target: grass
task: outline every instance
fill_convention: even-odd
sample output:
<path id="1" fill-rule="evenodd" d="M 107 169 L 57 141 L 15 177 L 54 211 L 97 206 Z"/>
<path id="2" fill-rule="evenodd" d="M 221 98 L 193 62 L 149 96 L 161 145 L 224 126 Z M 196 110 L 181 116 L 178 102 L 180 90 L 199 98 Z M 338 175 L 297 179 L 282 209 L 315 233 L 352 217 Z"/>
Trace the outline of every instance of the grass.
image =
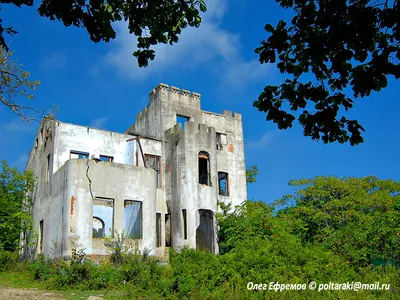
<path id="1" fill-rule="evenodd" d="M 43 289 L 43 284 L 39 281 L 31 279 L 33 278 L 25 271 L 20 270 L 18 271 L 9 271 L 0 273 L 0 287 L 9 288 L 14 288 L 30 290 L 34 290 L 39 292 L 48 293 L 53 293 L 56 295 L 61 295 L 67 299 L 86 299 L 90 296 L 94 296 L 101 297 L 104 299 L 123 299 L 126 293 L 122 290 L 103 290 L 89 291 L 67 290 L 63 291 L 51 290 Z"/>

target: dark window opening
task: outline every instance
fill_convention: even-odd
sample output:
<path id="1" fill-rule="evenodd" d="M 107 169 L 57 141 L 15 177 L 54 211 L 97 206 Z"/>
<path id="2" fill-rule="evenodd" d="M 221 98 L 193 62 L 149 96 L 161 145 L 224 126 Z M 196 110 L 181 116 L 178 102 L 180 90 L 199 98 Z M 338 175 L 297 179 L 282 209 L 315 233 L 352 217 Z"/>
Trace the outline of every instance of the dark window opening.
<path id="1" fill-rule="evenodd" d="M 44 149 L 47 145 L 47 143 L 49 139 L 50 131 L 51 130 L 47 129 L 45 134 L 44 145 Z"/>
<path id="2" fill-rule="evenodd" d="M 70 151 L 70 157 L 71 159 L 75 158 L 82 159 L 89 159 L 89 153 L 85 152 L 77 151 Z"/>
<path id="3" fill-rule="evenodd" d="M 110 156 L 100 155 L 100 160 L 107 162 L 113 162 L 113 157 Z"/>
<path id="4" fill-rule="evenodd" d="M 183 226 L 183 237 L 186 241 L 187 237 L 187 213 L 186 209 L 182 209 Z"/>
<path id="5" fill-rule="evenodd" d="M 49 182 L 50 174 L 50 154 L 47 155 L 46 164 L 46 182 Z"/>
<path id="6" fill-rule="evenodd" d="M 210 185 L 212 184 L 209 184 L 210 180 L 210 175 L 209 168 L 210 170 L 209 163 L 209 155 L 205 152 L 200 152 L 198 156 L 199 177 L 199 184 Z"/>
<path id="7" fill-rule="evenodd" d="M 185 122 L 189 122 L 190 118 L 185 116 L 179 115 L 177 115 L 176 119 L 177 125 L 179 122 L 182 126 L 182 130 L 183 128 L 184 130 Z"/>
<path id="8" fill-rule="evenodd" d="M 213 253 L 214 251 L 214 217 L 212 212 L 208 210 L 202 210 L 202 209 L 198 211 L 199 215 L 199 224 L 196 230 L 196 244 L 199 249 L 204 250 L 206 249 Z"/>
<path id="9" fill-rule="evenodd" d="M 226 145 L 227 143 L 227 135 L 225 134 L 220 133 L 216 133 L 216 149 L 219 150 L 223 150 L 225 144 Z"/>
<path id="10" fill-rule="evenodd" d="M 160 247 L 162 246 L 161 243 L 161 215 L 160 213 L 156 213 L 156 232 L 157 242 L 156 247 Z"/>
<path id="11" fill-rule="evenodd" d="M 124 202 L 124 227 L 125 237 L 131 239 L 142 239 L 142 202 L 138 201 L 126 200 Z"/>
<path id="12" fill-rule="evenodd" d="M 150 167 L 157 171 L 157 188 L 161 188 L 161 158 L 162 157 L 153 155 L 145 154 L 146 166 L 146 167 Z"/>
<path id="13" fill-rule="evenodd" d="M 171 245 L 171 215 L 169 214 L 165 214 L 165 245 L 166 247 L 170 247 Z"/>
<path id="14" fill-rule="evenodd" d="M 39 223 L 39 253 L 42 253 L 43 249 L 43 239 L 44 231 L 43 233 L 44 229 L 44 220 L 41 220 Z"/>

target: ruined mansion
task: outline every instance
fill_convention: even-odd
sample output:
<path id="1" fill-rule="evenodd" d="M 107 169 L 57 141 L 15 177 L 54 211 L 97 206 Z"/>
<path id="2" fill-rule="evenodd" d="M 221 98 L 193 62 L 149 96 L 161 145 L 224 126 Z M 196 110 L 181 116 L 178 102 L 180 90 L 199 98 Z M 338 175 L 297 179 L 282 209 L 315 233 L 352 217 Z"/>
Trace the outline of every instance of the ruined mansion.
<path id="1" fill-rule="evenodd" d="M 69 124 L 45 117 L 41 123 L 26 168 L 32 170 L 37 178 L 32 211 L 37 238 L 31 251 L 36 255 L 43 252 L 46 256 L 71 255 L 71 240 L 79 249 L 84 248 L 88 255 L 108 255 L 103 239 L 123 232 L 126 245 L 149 251 L 151 255 L 164 256 L 169 247 L 176 249 L 186 246 L 193 248 L 207 249 L 214 253 L 218 253 L 216 216 L 219 201 L 236 207 L 246 199 L 246 180 L 243 135 L 241 114 L 228 111 L 218 114 L 200 110 L 200 94 L 160 83 L 150 94 L 150 104 L 137 115 L 135 123 L 123 133 L 112 132 L 80 125 Z"/>

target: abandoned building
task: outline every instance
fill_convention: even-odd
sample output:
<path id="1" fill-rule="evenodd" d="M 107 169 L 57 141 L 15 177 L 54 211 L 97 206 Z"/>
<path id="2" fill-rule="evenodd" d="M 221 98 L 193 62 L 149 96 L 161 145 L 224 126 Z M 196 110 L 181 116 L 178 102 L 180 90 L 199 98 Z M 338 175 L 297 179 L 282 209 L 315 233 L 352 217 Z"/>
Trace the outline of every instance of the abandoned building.
<path id="1" fill-rule="evenodd" d="M 216 214 L 219 202 L 230 203 L 234 206 L 239 205 L 246 199 L 246 183 L 243 136 L 241 114 L 228 111 L 219 114 L 203 111 L 200 107 L 200 94 L 160 83 L 150 94 L 150 104 L 137 115 L 135 123 L 123 133 L 112 132 L 63 122 L 45 117 L 41 123 L 26 168 L 33 171 L 37 177 L 32 214 L 37 238 L 31 250 L 33 254 L 43 253 L 48 256 L 61 255 L 70 255 L 72 240 L 78 249 L 84 248 L 88 255 L 103 255 L 108 253 L 104 243 L 106 237 L 123 233 L 126 245 L 149 251 L 151 255 L 164 256 L 170 246 L 176 249 L 185 246 L 206 249 L 218 254 Z"/>

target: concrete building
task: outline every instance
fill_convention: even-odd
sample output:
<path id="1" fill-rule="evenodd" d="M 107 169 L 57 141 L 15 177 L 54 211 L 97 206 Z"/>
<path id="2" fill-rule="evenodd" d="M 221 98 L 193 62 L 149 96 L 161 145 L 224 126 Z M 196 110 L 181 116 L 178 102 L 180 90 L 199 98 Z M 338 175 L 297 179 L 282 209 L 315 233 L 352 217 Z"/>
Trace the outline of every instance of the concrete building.
<path id="1" fill-rule="evenodd" d="M 160 83 L 150 94 L 150 104 L 137 115 L 136 121 L 124 134 L 70 124 L 47 118 L 42 121 L 26 168 L 33 170 L 37 178 L 34 200 L 33 214 L 35 230 L 38 234 L 36 246 L 30 248 L 33 254 L 43 253 L 50 256 L 71 254 L 71 241 L 75 242 L 77 248 L 85 248 L 88 255 L 108 254 L 103 239 L 116 233 L 124 233 L 126 245 L 149 251 L 151 255 L 164 256 L 169 246 L 178 249 L 183 246 L 203 248 L 218 254 L 216 214 L 219 202 L 230 203 L 234 206 L 239 205 L 246 199 L 246 184 L 242 122 L 240 114 L 224 110 L 222 115 L 201 110 L 199 94 Z"/>

